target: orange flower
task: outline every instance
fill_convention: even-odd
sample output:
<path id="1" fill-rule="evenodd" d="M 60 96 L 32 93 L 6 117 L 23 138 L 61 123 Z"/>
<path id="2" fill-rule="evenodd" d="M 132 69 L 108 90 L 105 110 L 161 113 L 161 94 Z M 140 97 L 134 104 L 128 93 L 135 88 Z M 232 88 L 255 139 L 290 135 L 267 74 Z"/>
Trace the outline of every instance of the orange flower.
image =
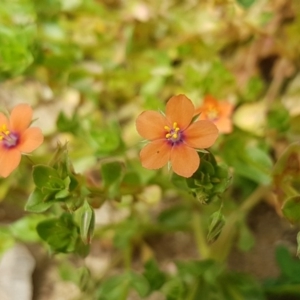
<path id="1" fill-rule="evenodd" d="M 192 102 L 184 95 L 178 95 L 171 98 L 166 105 L 166 112 L 165 116 L 155 111 L 150 110 L 141 113 L 136 120 L 136 127 L 139 134 L 144 138 L 151 141 L 140 151 L 140 157 L 143 167 L 150 169 L 159 169 L 171 161 L 171 165 L 174 172 L 183 177 L 191 177 L 198 168 L 200 164 L 200 157 L 195 149 L 200 149 L 207 148 L 213 145 L 218 135 L 218 129 L 212 122 L 204 120 L 192 123 L 193 116 L 195 115 L 195 108 Z"/>
<path id="2" fill-rule="evenodd" d="M 43 136 L 41 130 L 36 127 L 29 128 L 32 118 L 32 108 L 26 104 L 20 104 L 13 108 L 9 119 L 2 113 L 0 113 L 0 176 L 7 177 L 20 163 L 22 153 L 30 153 L 42 144 L 43 140 Z"/>
<path id="3" fill-rule="evenodd" d="M 215 99 L 211 96 L 210 97 L 209 95 L 205 97 L 203 105 L 197 109 L 196 110 L 196 114 L 197 114 L 201 113 L 199 117 L 200 120 L 209 120 L 213 122 L 217 127 L 221 133 L 230 133 L 232 130 L 232 126 L 231 115 L 233 110 L 233 106 L 231 103 L 224 101 L 220 102 Z"/>

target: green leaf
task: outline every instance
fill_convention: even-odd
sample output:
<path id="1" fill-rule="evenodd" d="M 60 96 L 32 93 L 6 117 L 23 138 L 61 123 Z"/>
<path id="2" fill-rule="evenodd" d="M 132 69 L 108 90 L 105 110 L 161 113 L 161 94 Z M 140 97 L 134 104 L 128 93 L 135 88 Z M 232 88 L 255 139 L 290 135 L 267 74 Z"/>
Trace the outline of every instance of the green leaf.
<path id="1" fill-rule="evenodd" d="M 57 123 L 57 127 L 59 131 L 63 132 L 67 132 L 76 133 L 77 129 L 80 128 L 80 123 L 78 118 L 76 114 L 73 115 L 72 118 L 68 118 L 65 114 L 64 112 L 60 112 L 58 116 Z"/>
<path id="2" fill-rule="evenodd" d="M 243 274 L 239 273 L 226 271 L 222 275 L 219 280 L 219 285 L 218 290 L 221 296 L 217 299 L 234 300 L 266 300 L 266 298 L 259 283 L 253 278 L 247 274 Z M 272 299 L 274 298 L 269 298 Z"/>
<path id="3" fill-rule="evenodd" d="M 131 171 L 126 173 L 125 174 L 121 183 L 120 190 L 122 194 L 134 194 L 140 191 L 141 189 L 141 181 L 140 176 L 135 172 Z"/>
<path id="4" fill-rule="evenodd" d="M 5 227 L 0 227 L 0 257 L 9 249 L 14 246 L 15 242 L 15 240 L 11 233 L 9 229 Z"/>
<path id="5" fill-rule="evenodd" d="M 69 196 L 70 194 L 68 189 L 65 189 L 61 190 L 55 194 L 55 199 L 63 199 Z"/>
<path id="6" fill-rule="evenodd" d="M 110 163 L 106 163 L 101 166 L 101 173 L 103 180 L 104 187 L 108 190 L 109 196 L 112 198 L 116 197 L 119 193 L 119 188 L 123 175 L 124 172 L 122 163 L 118 162 L 108 162 Z"/>
<path id="7" fill-rule="evenodd" d="M 39 223 L 37 227 L 37 231 L 40 237 L 45 241 L 46 241 L 51 248 L 55 252 L 64 252 L 62 253 L 72 252 L 75 250 L 78 234 L 78 228 L 74 222 L 72 216 L 65 213 L 59 218 L 54 218 L 43 221 Z"/>
<path id="8" fill-rule="evenodd" d="M 33 167 L 33 179 L 36 186 L 41 189 L 58 190 L 63 189 L 65 186 L 64 182 L 58 177 L 60 177 L 58 173 L 55 169 L 45 165 L 37 165 Z"/>
<path id="9" fill-rule="evenodd" d="M 300 283 L 300 261 L 293 258 L 291 254 L 288 249 L 283 246 L 281 246 L 276 248 L 276 260 L 281 271 L 282 276 L 286 278 L 288 278 L 289 283 Z"/>
<path id="10" fill-rule="evenodd" d="M 83 205 L 79 210 L 80 216 L 81 214 L 80 221 L 80 232 L 81 238 L 84 244 L 90 244 L 93 235 L 95 223 L 95 214 L 93 208 L 89 205 L 87 201 L 85 201 Z"/>
<path id="11" fill-rule="evenodd" d="M 91 135 L 97 147 L 97 153 L 101 154 L 110 153 L 114 151 L 120 146 L 121 142 L 119 129 L 117 128 L 115 124 L 111 124 L 106 127 L 106 128 L 102 130 L 97 129 L 92 129 L 91 131 Z"/>
<path id="12" fill-rule="evenodd" d="M 136 219 L 127 219 L 120 223 L 119 223 L 117 228 L 115 232 L 114 241 L 115 246 L 119 248 L 119 249 L 123 249 L 127 247 L 131 243 L 133 238 L 139 233 L 139 225 Z"/>
<path id="13" fill-rule="evenodd" d="M 64 189 L 61 190 L 55 194 L 55 199 L 63 199 L 69 196 L 70 194 L 69 189 L 71 181 L 70 177 L 68 176 L 63 180 L 64 184 Z"/>
<path id="14" fill-rule="evenodd" d="M 267 119 L 269 128 L 275 129 L 280 132 L 284 132 L 288 130 L 290 125 L 290 116 L 288 111 L 282 103 L 278 102 L 278 104 L 276 101 L 276 103 L 272 105 L 268 112 Z"/>
<path id="15" fill-rule="evenodd" d="M 123 167 L 122 163 L 118 162 L 108 162 L 110 163 L 106 163 L 101 166 L 101 173 L 105 187 L 107 187 L 115 183 L 116 182 L 121 180 L 123 173 Z"/>
<path id="16" fill-rule="evenodd" d="M 30 195 L 25 206 L 25 210 L 29 212 L 38 213 L 44 212 L 52 206 L 54 202 L 50 201 L 46 201 L 47 199 L 47 194 L 42 193 L 42 192 L 40 189 L 36 188 Z"/>
<path id="17" fill-rule="evenodd" d="M 131 282 L 131 287 L 138 292 L 139 296 L 143 298 L 148 295 L 149 289 L 149 285 L 147 281 L 144 276 L 138 274 L 133 272 L 130 272 Z"/>
<path id="18" fill-rule="evenodd" d="M 242 6 L 247 9 L 251 7 L 255 2 L 255 0 L 237 0 L 238 3 Z"/>
<path id="19" fill-rule="evenodd" d="M 102 282 L 98 291 L 97 295 L 97 299 L 100 300 L 115 300 L 126 299 L 125 297 L 127 296 L 131 279 L 129 273 L 124 273 L 126 274 L 117 275 L 109 278 Z"/>
<path id="20" fill-rule="evenodd" d="M 300 192 L 300 173 L 299 169 L 300 159 L 300 145 L 299 141 L 294 143 L 290 144 L 279 158 L 275 164 L 273 170 L 273 180 L 279 202 L 279 203 L 283 203 L 287 199 L 291 197 L 297 196 Z"/>
<path id="21" fill-rule="evenodd" d="M 30 50 L 30 48 L 34 40 L 35 31 L 35 27 L 31 25 L 27 25 L 22 28 L 15 27 L 11 27 L 0 26 L 0 45 L 1 43 L 0 52 L 0 71 L 7 73 L 13 76 L 21 74 L 33 61 L 33 56 Z"/>
<path id="22" fill-rule="evenodd" d="M 186 288 L 183 282 L 178 278 L 173 278 L 170 280 L 168 280 L 162 288 L 162 292 L 165 294 L 166 298 L 166 300 L 184 300 L 187 294 Z"/>
<path id="23" fill-rule="evenodd" d="M 161 287 L 166 281 L 166 276 L 158 267 L 157 263 L 152 259 L 150 260 L 148 260 L 144 266 L 144 271 L 143 276 L 147 279 L 150 286 L 150 291 L 152 291 L 159 290 Z"/>
<path id="24" fill-rule="evenodd" d="M 192 277 L 190 276 L 197 278 L 204 277 L 209 281 L 210 281 L 214 282 L 216 278 L 220 273 L 224 271 L 224 266 L 221 265 L 212 260 L 195 261 L 189 260 L 191 261 L 178 261 L 176 264 L 179 272 L 182 278 L 187 279 Z"/>
<path id="25" fill-rule="evenodd" d="M 272 177 L 271 178 L 272 161 L 269 155 L 260 146 L 255 144 L 243 137 L 239 134 L 229 137 L 226 141 L 223 146 L 223 156 L 228 165 L 232 166 L 235 172 L 240 175 L 250 179 L 260 184 L 267 185 L 271 183 Z"/>
<path id="26" fill-rule="evenodd" d="M 36 242 L 40 241 L 39 237 L 36 231 L 37 224 L 46 218 L 42 215 L 27 215 L 10 225 L 9 228 L 12 235 L 17 239 L 24 242 Z"/>
<path id="27" fill-rule="evenodd" d="M 300 195 L 296 195 L 298 196 L 291 197 L 287 199 L 284 203 L 282 207 L 282 212 L 285 217 L 292 223 L 299 223 L 300 221 Z"/>
<path id="28" fill-rule="evenodd" d="M 163 227 L 170 230 L 175 230 L 182 229 L 187 227 L 190 221 L 190 212 L 187 207 L 180 205 L 176 206 L 174 206 L 170 208 L 163 211 L 158 217 L 158 224 Z"/>
<path id="29" fill-rule="evenodd" d="M 209 226 L 209 231 L 207 237 L 207 239 L 209 243 L 213 242 L 217 239 L 221 232 L 225 224 L 225 218 L 221 212 L 221 209 L 217 210 L 219 211 L 214 212 L 211 216 L 211 222 Z"/>

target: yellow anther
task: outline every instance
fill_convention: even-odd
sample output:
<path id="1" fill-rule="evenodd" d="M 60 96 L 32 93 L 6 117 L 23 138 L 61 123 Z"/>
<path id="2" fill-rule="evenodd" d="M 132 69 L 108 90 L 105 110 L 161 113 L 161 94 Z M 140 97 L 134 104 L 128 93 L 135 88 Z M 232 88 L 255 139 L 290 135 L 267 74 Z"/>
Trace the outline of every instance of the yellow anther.
<path id="1" fill-rule="evenodd" d="M 3 136 L 0 136 L 0 141 L 4 140 L 3 139 Z"/>
<path id="2" fill-rule="evenodd" d="M 179 135 L 180 129 L 181 128 L 177 127 L 177 122 L 175 122 L 174 121 L 173 126 L 171 129 L 169 126 L 164 126 L 164 129 L 168 131 L 165 136 L 167 139 L 171 139 L 172 141 L 177 140 L 180 135 L 180 133 Z"/>
<path id="3" fill-rule="evenodd" d="M 1 129 L 0 134 L 8 135 L 10 132 L 7 128 L 6 124 L 3 124 Z M 3 139 L 2 137 L 1 141 Z"/>

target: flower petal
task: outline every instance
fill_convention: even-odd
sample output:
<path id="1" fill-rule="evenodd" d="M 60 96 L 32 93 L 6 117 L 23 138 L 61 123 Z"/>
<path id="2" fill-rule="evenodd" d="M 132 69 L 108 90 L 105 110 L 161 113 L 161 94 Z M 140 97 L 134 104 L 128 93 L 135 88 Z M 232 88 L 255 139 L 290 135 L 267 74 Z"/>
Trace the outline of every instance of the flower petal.
<path id="1" fill-rule="evenodd" d="M 10 128 L 12 131 L 21 132 L 28 128 L 31 122 L 33 113 L 31 106 L 27 104 L 19 104 L 13 108 L 10 118 Z"/>
<path id="2" fill-rule="evenodd" d="M 214 123 L 217 127 L 220 133 L 228 133 L 232 132 L 232 123 L 231 119 L 227 118 L 223 117 L 225 118 L 220 118 L 214 121 Z"/>
<path id="3" fill-rule="evenodd" d="M 164 166 L 169 160 L 172 147 L 171 145 L 167 143 L 165 139 L 160 139 L 162 140 L 157 140 L 153 141 L 148 144 L 141 150 L 140 155 L 142 166 L 148 169 L 158 169 Z"/>
<path id="4" fill-rule="evenodd" d="M 216 108 L 219 104 L 218 100 L 214 98 L 214 97 L 210 95 L 206 95 L 203 102 L 203 106 L 207 107 L 216 106 Z"/>
<path id="5" fill-rule="evenodd" d="M 136 121 L 136 127 L 139 134 L 144 138 L 149 140 L 160 139 L 165 137 L 166 131 L 164 128 L 167 124 L 169 126 L 167 120 L 163 115 L 158 112 L 149 110 L 150 111 L 145 111 L 141 113 L 138 117 Z"/>
<path id="6" fill-rule="evenodd" d="M 183 144 L 179 145 L 172 148 L 171 154 L 171 158 L 172 168 L 175 173 L 181 176 L 186 177 L 191 177 L 195 172 L 198 168 L 200 164 L 200 159 L 198 154 L 196 150 Z"/>
<path id="7" fill-rule="evenodd" d="M 228 117 L 231 116 L 233 109 L 233 104 L 229 103 L 231 102 L 224 101 L 223 102 L 219 102 L 219 107 L 220 115 L 224 117 Z"/>
<path id="8" fill-rule="evenodd" d="M 17 147 L 20 152 L 24 152 L 27 153 L 31 152 L 37 148 L 42 144 L 44 139 L 41 129 L 36 127 L 32 127 L 27 129 L 23 132 L 23 133 L 20 138 L 20 142 Z"/>
<path id="9" fill-rule="evenodd" d="M 184 142 L 189 146 L 195 148 L 204 149 L 202 148 L 207 148 L 213 145 L 216 140 L 218 136 L 218 130 L 216 126 L 211 122 L 206 120 L 201 120 L 196 122 L 195 122 L 188 127 L 184 132 Z"/>
<path id="10" fill-rule="evenodd" d="M 21 158 L 21 153 L 16 149 L 6 149 L 2 147 L 0 147 L 0 176 L 5 178 L 9 176 L 14 169 L 19 165 Z"/>
<path id="11" fill-rule="evenodd" d="M 166 107 L 166 116 L 172 126 L 174 122 L 177 122 L 178 127 L 182 130 L 184 130 L 191 122 L 195 112 L 195 108 L 191 100 L 186 97 L 185 95 L 181 94 L 180 95 L 174 96 L 167 102 Z"/>
<path id="12" fill-rule="evenodd" d="M 9 122 L 8 121 L 7 117 L 2 113 L 0 111 L 0 130 L 3 124 L 4 126 L 4 124 L 8 127 Z"/>

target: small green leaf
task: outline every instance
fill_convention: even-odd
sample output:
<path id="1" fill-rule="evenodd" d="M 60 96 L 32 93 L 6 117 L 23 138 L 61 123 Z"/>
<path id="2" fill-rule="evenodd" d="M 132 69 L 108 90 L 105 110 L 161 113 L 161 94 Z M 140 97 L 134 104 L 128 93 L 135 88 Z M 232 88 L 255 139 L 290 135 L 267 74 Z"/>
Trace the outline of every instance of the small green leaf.
<path id="1" fill-rule="evenodd" d="M 23 26 L 23 28 L 20 28 L 12 26 L 6 27 L 1 24 L 0 31 L 0 44 L 2 45 L 0 48 L 0 73 L 7 73 L 13 76 L 21 74 L 33 61 L 33 56 L 30 49 L 34 41 L 35 30 L 36 30 L 35 26 L 29 25 Z"/>
<path id="2" fill-rule="evenodd" d="M 158 224 L 170 230 L 176 230 L 183 229 L 187 227 L 190 221 L 190 212 L 187 207 L 180 205 L 176 206 L 174 206 L 170 208 L 163 211 L 158 217 Z"/>
<path id="3" fill-rule="evenodd" d="M 64 252 L 62 253 L 72 252 L 75 250 L 78 234 L 78 229 L 76 225 L 73 220 L 72 215 L 65 213 L 59 218 L 54 218 L 50 219 L 40 222 L 37 226 L 37 231 L 40 237 L 45 241 L 46 241 L 51 248 L 55 252 Z"/>
<path id="4" fill-rule="evenodd" d="M 81 213 L 80 222 L 80 232 L 81 238 L 84 244 L 89 244 L 93 235 L 95 223 L 95 214 L 93 208 L 89 205 L 87 201 L 85 201 L 83 205 L 80 209 L 80 215 Z"/>
<path id="5" fill-rule="evenodd" d="M 245 8 L 246 8 L 246 9 L 251 7 L 255 2 L 255 0 L 237 0 L 238 3 Z"/>
<path id="6" fill-rule="evenodd" d="M 126 299 L 125 297 L 127 296 L 130 284 L 131 279 L 129 273 L 124 273 L 126 274 L 122 274 L 111 277 L 102 282 L 98 291 L 97 295 L 97 299 L 106 300 L 115 300 Z"/>
<path id="7" fill-rule="evenodd" d="M 118 162 L 108 162 L 110 163 L 106 163 L 101 166 L 101 174 L 103 178 L 104 187 L 108 190 L 109 197 L 113 198 L 117 196 L 119 193 L 119 188 L 121 181 L 123 177 L 123 167 L 122 163 Z"/>
<path id="8" fill-rule="evenodd" d="M 167 281 L 165 285 L 162 288 L 162 292 L 165 294 L 166 298 L 164 299 L 169 300 L 180 300 L 185 299 L 185 297 L 187 294 L 186 286 L 185 285 L 180 279 L 176 277 L 177 278 L 171 278 L 173 279 Z"/>
<path id="9" fill-rule="evenodd" d="M 276 248 L 276 260 L 283 276 L 293 282 L 298 282 L 299 284 L 300 270 L 300 262 L 294 258 L 292 256 L 288 249 L 283 246 L 280 246 Z"/>
<path id="10" fill-rule="evenodd" d="M 106 128 L 102 130 L 97 129 L 92 129 L 91 132 L 92 137 L 95 142 L 97 146 L 97 153 L 101 154 L 106 153 L 110 153 L 114 151 L 119 147 L 121 142 L 119 130 L 115 124 L 111 124 L 106 126 Z"/>
<path id="11" fill-rule="evenodd" d="M 119 162 L 108 162 L 110 163 L 106 163 L 101 166 L 101 172 L 103 179 L 105 188 L 111 185 L 120 180 L 121 180 L 123 173 L 123 167 L 121 163 Z"/>
<path id="12" fill-rule="evenodd" d="M 147 281 L 144 276 L 138 274 L 133 272 L 130 272 L 131 280 L 131 287 L 138 292 L 139 296 L 143 298 L 148 295 L 149 289 L 149 285 Z"/>
<path id="13" fill-rule="evenodd" d="M 299 223 L 300 221 L 300 195 L 296 195 L 298 196 L 291 197 L 286 200 L 283 205 L 282 210 L 283 215 L 292 223 Z"/>
<path id="14" fill-rule="evenodd" d="M 47 195 L 44 194 L 40 189 L 36 188 L 30 195 L 25 206 L 25 210 L 29 212 L 38 213 L 44 212 L 45 211 L 50 208 L 53 204 L 54 203 L 50 201 L 46 201 L 47 199 Z"/>
<path id="15" fill-rule="evenodd" d="M 38 223 L 45 219 L 45 216 L 41 215 L 37 215 L 35 214 L 33 215 L 29 215 L 25 216 L 12 224 L 9 227 L 12 234 L 15 238 L 24 242 L 35 242 L 40 241 L 38 234 L 37 235 L 36 228 Z"/>
<path id="16" fill-rule="evenodd" d="M 15 242 L 15 240 L 8 228 L 4 227 L 0 227 L 0 257 L 9 249 L 14 246 Z"/>
<path id="17" fill-rule="evenodd" d="M 64 190 L 61 190 L 55 194 L 55 199 L 63 199 L 69 196 L 70 194 L 68 190 L 66 189 L 62 189 Z"/>
<path id="18" fill-rule="evenodd" d="M 33 167 L 33 179 L 36 186 L 41 189 L 58 190 L 62 188 L 64 188 L 64 184 L 63 180 L 60 179 L 59 176 L 58 172 L 54 169 L 48 166 L 44 165 L 37 165 Z"/>
<path id="19" fill-rule="evenodd" d="M 146 279 L 147 279 L 150 286 L 150 290 L 152 291 L 159 290 L 166 280 L 166 276 L 158 267 L 157 263 L 153 260 L 148 260 L 150 261 L 147 261 L 144 267 L 144 272 L 143 274 Z"/>
<path id="20" fill-rule="evenodd" d="M 114 241 L 115 246 L 119 248 L 119 249 L 123 249 L 127 247 L 131 243 L 133 238 L 139 233 L 139 225 L 136 219 L 128 219 L 118 224 L 118 228 L 115 232 Z"/>
<path id="21" fill-rule="evenodd" d="M 79 120 L 76 114 L 70 118 L 69 118 L 62 112 L 60 112 L 57 121 L 57 127 L 59 131 L 63 132 L 67 132 L 76 133 L 77 130 L 80 126 Z"/>
<path id="22" fill-rule="evenodd" d="M 298 232 L 297 237 L 297 256 L 299 259 L 300 255 L 300 232 Z"/>
<path id="23" fill-rule="evenodd" d="M 211 222 L 209 227 L 209 231 L 207 237 L 208 242 L 211 243 L 215 241 L 217 239 L 221 232 L 225 224 L 225 218 L 221 212 L 221 209 L 212 214 L 211 217 Z"/>
<path id="24" fill-rule="evenodd" d="M 227 139 L 223 146 L 222 151 L 224 159 L 228 165 L 233 167 L 235 172 L 240 175 L 250 179 L 260 184 L 265 185 L 270 184 L 272 179 L 271 175 L 272 161 L 268 153 L 259 145 L 254 144 L 251 140 L 247 139 L 239 134 L 237 134 L 232 136 Z"/>

